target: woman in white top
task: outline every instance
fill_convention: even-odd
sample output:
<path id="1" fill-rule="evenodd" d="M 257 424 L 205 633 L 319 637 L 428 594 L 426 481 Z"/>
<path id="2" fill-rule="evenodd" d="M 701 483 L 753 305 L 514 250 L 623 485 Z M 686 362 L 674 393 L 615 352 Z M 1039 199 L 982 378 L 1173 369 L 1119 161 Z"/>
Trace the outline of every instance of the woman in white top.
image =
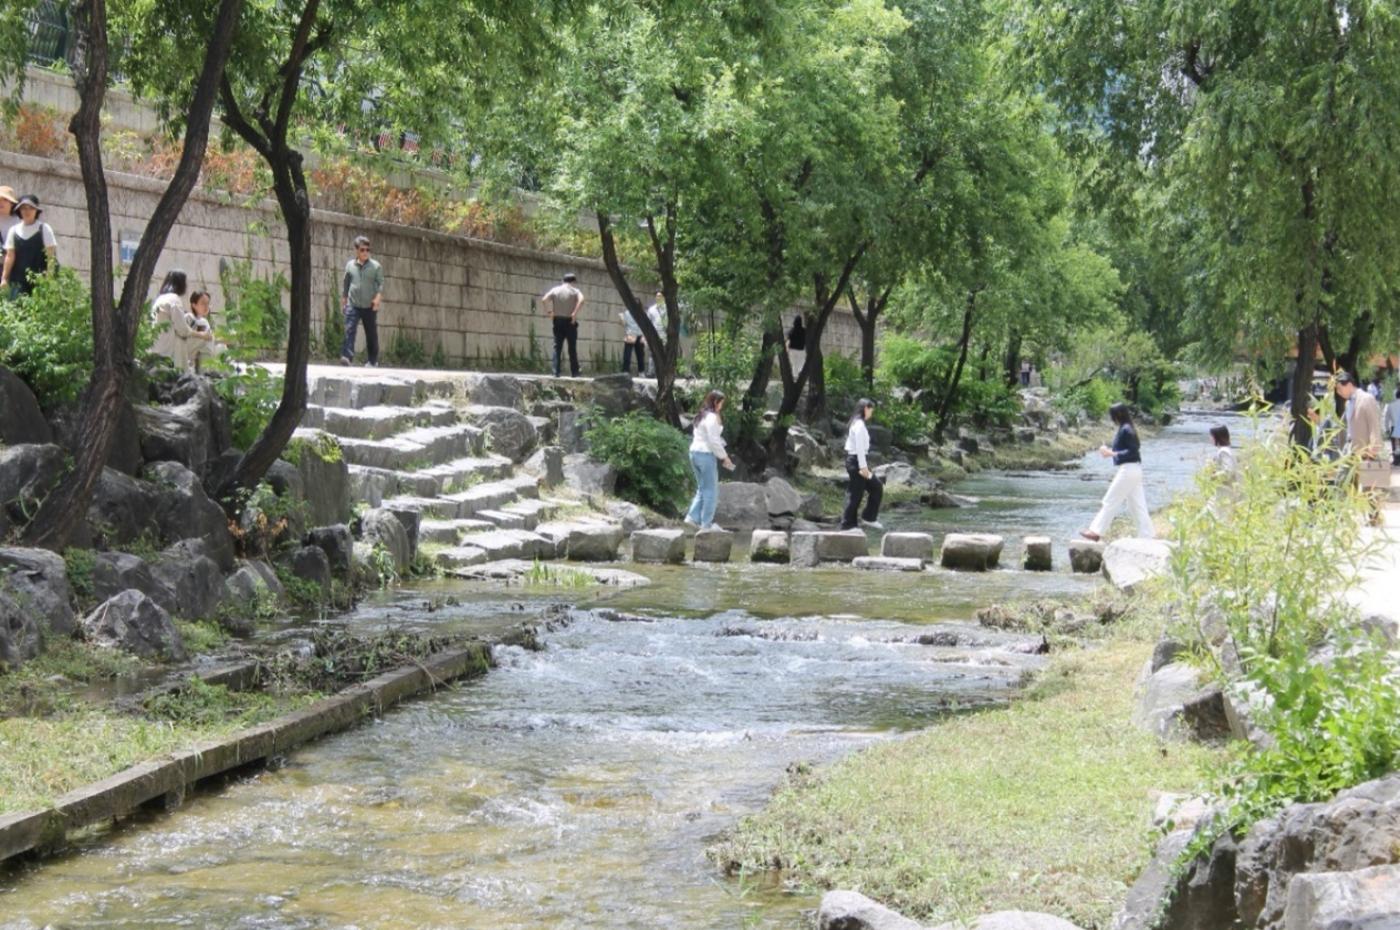
<path id="1" fill-rule="evenodd" d="M 218 357 L 226 350 L 225 346 L 217 341 L 209 317 L 211 302 L 211 296 L 208 292 L 197 290 L 191 293 L 190 301 L 191 313 L 185 318 L 192 332 L 187 343 L 189 356 L 193 362 L 194 370 L 199 372 L 201 359 Z"/>
<path id="2" fill-rule="evenodd" d="M 20 223 L 12 226 L 5 235 L 3 270 L 0 274 L 0 290 L 8 286 L 11 297 L 17 298 L 28 295 L 33 289 L 33 278 L 56 266 L 56 238 L 51 227 L 39 220 L 42 210 L 36 197 L 26 195 L 20 198 L 13 211 L 20 216 Z"/>
<path id="3" fill-rule="evenodd" d="M 712 527 L 717 504 L 718 486 L 718 465 L 722 464 L 727 470 L 733 470 L 735 466 L 728 456 L 722 436 L 721 411 L 725 402 L 725 394 L 713 389 L 706 396 L 693 424 L 693 434 L 690 449 L 690 458 L 697 485 L 697 490 L 685 519 L 686 523 L 705 529 Z"/>
<path id="4" fill-rule="evenodd" d="M 167 273 L 162 283 L 159 295 L 152 305 L 153 321 L 159 332 L 151 351 L 170 358 L 177 371 L 184 372 L 191 368 L 196 357 L 194 349 L 197 341 L 212 340 L 212 332 L 205 335 L 197 335 L 191 325 L 191 316 L 186 310 L 184 299 L 187 286 L 187 277 L 184 271 L 175 269 Z"/>
<path id="5" fill-rule="evenodd" d="M 1400 454 L 1400 386 L 1396 387 L 1394 399 L 1385 408 L 1384 417 L 1385 434 L 1390 437 L 1393 457 Z"/>
<path id="6" fill-rule="evenodd" d="M 5 252 L 5 243 L 10 228 L 19 224 L 20 218 L 13 213 L 18 204 L 18 198 L 13 189 L 7 186 L 0 186 L 0 260 L 2 260 Z M 4 263 L 0 262 L 0 270 Z"/>
<path id="7" fill-rule="evenodd" d="M 875 403 L 869 399 L 860 399 L 848 423 L 845 445 L 846 458 L 845 462 L 849 480 L 846 506 L 841 521 L 841 530 L 851 530 L 863 525 L 879 530 L 883 528 L 877 520 L 882 497 L 883 485 L 872 473 L 869 464 L 870 437 L 866 422 L 873 414 Z M 862 497 L 868 495 L 864 512 L 857 523 Z"/>

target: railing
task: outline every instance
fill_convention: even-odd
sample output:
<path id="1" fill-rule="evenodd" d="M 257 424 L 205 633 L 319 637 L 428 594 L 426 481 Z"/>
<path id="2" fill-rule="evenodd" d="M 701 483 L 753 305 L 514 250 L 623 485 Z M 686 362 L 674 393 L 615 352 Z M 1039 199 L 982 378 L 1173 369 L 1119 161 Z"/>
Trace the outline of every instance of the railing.
<path id="1" fill-rule="evenodd" d="M 71 65 L 70 57 L 74 45 L 69 16 L 69 4 L 63 0 L 41 0 L 31 17 L 29 28 L 28 57 L 31 62 L 43 66 L 52 66 L 58 64 Z"/>

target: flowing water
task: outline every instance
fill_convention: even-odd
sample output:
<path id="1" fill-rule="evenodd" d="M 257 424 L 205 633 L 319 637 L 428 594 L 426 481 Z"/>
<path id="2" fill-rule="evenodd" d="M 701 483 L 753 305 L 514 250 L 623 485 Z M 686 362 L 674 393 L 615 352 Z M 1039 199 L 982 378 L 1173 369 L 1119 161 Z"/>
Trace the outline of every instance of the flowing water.
<path id="1" fill-rule="evenodd" d="M 817 898 L 719 877 L 703 855 L 709 839 L 761 804 L 794 761 L 827 761 L 870 742 L 928 724 L 951 711 L 1005 699 L 1042 660 L 986 642 L 958 649 L 917 644 L 932 623 L 960 631 L 977 606 L 1010 597 L 1085 593 L 1095 581 L 1057 573 L 877 575 L 733 564 L 645 569 L 655 583 L 570 610 L 568 621 L 550 625 L 542 652 L 498 648 L 499 669 L 480 679 L 399 708 L 372 723 L 297 751 L 280 767 L 198 795 L 172 815 L 131 822 L 45 865 L 0 873 L 0 928 L 78 927 L 323 928 L 798 928 Z M 1088 521 L 1107 480 L 1109 468 L 1094 457 L 1074 472 L 978 475 L 956 489 L 981 500 L 974 510 L 892 514 L 891 527 L 1049 534 L 1061 540 Z M 392 626 L 490 635 L 575 597 L 440 582 L 367 604 L 350 622 L 366 630 Z M 1143 444 L 1153 507 L 1185 483 L 1205 453 L 1204 422 L 1187 418 Z"/>

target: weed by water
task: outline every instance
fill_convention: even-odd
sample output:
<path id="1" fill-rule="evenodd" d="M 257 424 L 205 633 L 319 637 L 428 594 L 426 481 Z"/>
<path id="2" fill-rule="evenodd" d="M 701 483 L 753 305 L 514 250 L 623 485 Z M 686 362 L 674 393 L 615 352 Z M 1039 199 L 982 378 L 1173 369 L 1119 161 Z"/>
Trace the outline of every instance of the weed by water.
<path id="1" fill-rule="evenodd" d="M 204 654 L 214 652 L 224 647 L 227 643 L 229 638 L 226 632 L 215 622 L 204 620 L 189 620 L 175 619 L 175 623 L 187 650 L 193 654 Z"/>
<path id="2" fill-rule="evenodd" d="M 530 568 L 523 576 L 524 584 L 536 586 L 549 586 L 567 588 L 578 588 L 587 587 L 595 583 L 594 578 L 587 573 L 572 568 L 552 566 L 542 562 L 537 557 Z"/>

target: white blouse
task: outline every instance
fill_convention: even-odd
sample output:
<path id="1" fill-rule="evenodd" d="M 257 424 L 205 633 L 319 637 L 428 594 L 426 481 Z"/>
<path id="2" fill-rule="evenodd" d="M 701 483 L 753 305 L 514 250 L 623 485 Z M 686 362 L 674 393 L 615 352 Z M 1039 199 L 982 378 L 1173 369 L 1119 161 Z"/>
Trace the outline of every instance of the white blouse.
<path id="1" fill-rule="evenodd" d="M 722 436 L 722 421 L 716 413 L 712 411 L 704 413 L 701 418 L 694 423 L 692 441 L 690 447 L 690 452 L 708 452 L 715 455 L 717 459 L 723 460 L 727 458 L 727 452 Z"/>
<path id="2" fill-rule="evenodd" d="M 861 469 L 868 468 L 867 457 L 870 447 L 870 436 L 864 418 L 854 420 L 849 427 L 845 442 L 845 454 L 856 456 Z"/>

